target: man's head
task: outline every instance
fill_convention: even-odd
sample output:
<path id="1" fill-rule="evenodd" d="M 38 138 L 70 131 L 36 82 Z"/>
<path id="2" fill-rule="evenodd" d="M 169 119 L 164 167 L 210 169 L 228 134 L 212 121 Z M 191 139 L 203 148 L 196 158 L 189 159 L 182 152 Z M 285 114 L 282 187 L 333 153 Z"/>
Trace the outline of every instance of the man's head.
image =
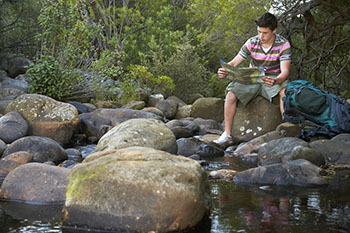
<path id="1" fill-rule="evenodd" d="M 255 22 L 258 27 L 268 28 L 272 30 L 270 31 L 274 31 L 277 28 L 278 22 L 276 18 L 273 14 L 269 13 L 263 13 Z"/>
<path id="2" fill-rule="evenodd" d="M 273 43 L 275 36 L 275 35 L 277 28 L 277 21 L 276 17 L 272 14 L 268 13 L 264 13 L 266 14 L 261 15 L 255 22 L 257 26 L 258 34 L 262 44 L 264 44 L 269 45 Z"/>

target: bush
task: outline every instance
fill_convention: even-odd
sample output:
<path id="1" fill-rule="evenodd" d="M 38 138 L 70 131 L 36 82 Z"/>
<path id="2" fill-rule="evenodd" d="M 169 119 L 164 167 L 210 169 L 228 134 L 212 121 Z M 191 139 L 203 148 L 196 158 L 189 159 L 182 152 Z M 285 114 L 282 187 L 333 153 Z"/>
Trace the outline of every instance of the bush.
<path id="1" fill-rule="evenodd" d="M 70 94 L 73 89 L 81 80 L 80 74 L 72 71 L 63 67 L 59 63 L 54 57 L 50 56 L 44 56 L 35 63 L 30 64 L 29 68 L 27 72 L 26 76 L 29 82 L 30 89 L 30 93 L 42 94 L 58 100 L 61 100 L 62 97 Z"/>
<path id="2" fill-rule="evenodd" d="M 190 44 L 188 40 L 185 39 L 184 43 L 178 45 L 175 53 L 167 59 L 163 56 L 161 52 L 157 52 L 157 47 L 152 55 L 152 60 L 153 66 L 151 72 L 156 75 L 165 75 L 171 77 L 175 85 L 175 89 L 171 94 L 179 97 L 186 101 L 190 99 L 191 94 L 197 93 L 207 95 L 211 92 L 208 87 L 208 81 L 210 74 L 207 70 L 204 65 L 201 61 L 200 57 L 196 54 L 195 47 Z"/>
<path id="3" fill-rule="evenodd" d="M 156 91 L 164 92 L 171 91 L 176 87 L 170 77 L 164 76 L 160 76 L 157 78 L 151 73 L 149 72 L 147 67 L 139 65 L 131 65 L 127 67 L 127 71 L 120 81 L 120 88 L 122 93 L 121 100 L 122 103 L 126 103 L 133 100 L 137 100 L 142 99 L 142 94 L 145 92 L 152 93 Z"/>

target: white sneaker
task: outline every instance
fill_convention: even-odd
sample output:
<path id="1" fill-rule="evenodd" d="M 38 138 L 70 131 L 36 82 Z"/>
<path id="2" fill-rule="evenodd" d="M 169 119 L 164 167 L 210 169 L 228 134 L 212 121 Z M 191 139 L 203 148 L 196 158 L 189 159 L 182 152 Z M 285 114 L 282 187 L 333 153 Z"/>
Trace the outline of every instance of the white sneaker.
<path id="1" fill-rule="evenodd" d="M 227 134 L 225 131 L 224 133 L 222 133 L 220 137 L 216 140 L 214 140 L 214 143 L 220 144 L 224 144 L 230 141 L 232 141 L 232 136 Z"/>

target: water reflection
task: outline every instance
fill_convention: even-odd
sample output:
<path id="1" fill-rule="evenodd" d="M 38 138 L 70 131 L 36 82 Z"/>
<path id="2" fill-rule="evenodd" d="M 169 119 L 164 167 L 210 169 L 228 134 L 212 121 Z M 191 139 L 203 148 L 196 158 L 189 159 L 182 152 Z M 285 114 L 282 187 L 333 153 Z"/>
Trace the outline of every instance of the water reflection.
<path id="1" fill-rule="evenodd" d="M 235 232 L 303 232 L 307 233 L 312 232 L 349 232 L 350 226 L 350 198 L 348 194 L 350 190 L 349 184 L 346 188 L 337 187 L 337 190 L 323 189 L 314 189 L 283 187 L 271 187 L 267 190 L 263 190 L 256 186 L 237 186 L 230 182 L 213 182 L 211 192 L 214 205 L 212 215 L 212 233 Z"/>
<path id="2" fill-rule="evenodd" d="M 0 202 L 0 233 L 8 233 L 6 232 L 14 233 L 21 232 L 25 233 L 52 232 L 56 233 L 61 232 L 61 228 L 59 223 L 61 216 L 61 211 L 62 205 L 37 205 L 27 204 L 16 202 Z"/>

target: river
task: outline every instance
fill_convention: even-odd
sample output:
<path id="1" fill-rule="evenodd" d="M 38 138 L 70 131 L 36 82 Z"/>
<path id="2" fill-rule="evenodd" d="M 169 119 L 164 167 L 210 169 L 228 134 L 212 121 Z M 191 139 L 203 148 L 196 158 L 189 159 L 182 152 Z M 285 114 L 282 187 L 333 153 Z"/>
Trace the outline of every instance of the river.
<path id="1" fill-rule="evenodd" d="M 237 185 L 230 181 L 210 180 L 210 189 L 212 200 L 212 209 L 210 219 L 205 232 L 215 233 L 274 232 L 313 233 L 350 232 L 350 179 L 347 171 L 338 171 L 336 184 L 324 187 L 312 188 L 264 186 L 247 186 Z M 0 202 L 0 233 L 22 233 L 52 232 L 63 233 L 68 232 L 77 233 L 79 231 L 62 229 L 60 221 L 61 217 L 61 205 L 37 206 L 20 203 Z M 209 171 L 224 168 L 240 169 L 241 165 L 233 160 L 228 161 L 224 158 L 210 160 L 204 168 Z M 90 153 L 93 148 L 88 146 L 83 153 Z M 202 229 L 195 233 L 204 233 Z"/>

